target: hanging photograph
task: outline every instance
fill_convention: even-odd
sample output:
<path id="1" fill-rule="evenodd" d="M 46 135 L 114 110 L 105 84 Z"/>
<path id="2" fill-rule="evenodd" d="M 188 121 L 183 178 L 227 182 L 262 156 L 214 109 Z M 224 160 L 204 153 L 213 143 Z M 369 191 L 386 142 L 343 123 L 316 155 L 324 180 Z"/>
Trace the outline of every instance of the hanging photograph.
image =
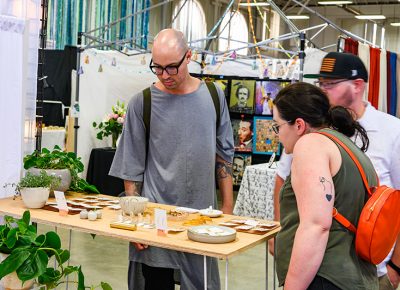
<path id="1" fill-rule="evenodd" d="M 243 176 L 246 166 L 251 165 L 251 159 L 252 159 L 250 154 L 235 154 L 233 159 L 232 170 L 233 181 L 233 185 L 240 185 L 242 180 Z"/>
<path id="2" fill-rule="evenodd" d="M 273 101 L 280 90 L 284 87 L 290 84 L 290 82 L 270 81 L 256 81 L 256 89 L 255 114 L 262 115 L 272 115 Z"/>
<path id="3" fill-rule="evenodd" d="M 235 151 L 244 152 L 251 152 L 253 147 L 253 135 L 252 120 L 250 119 L 245 119 L 241 120 L 233 119 L 232 121 L 231 119 L 233 129 L 234 143 Z"/>
<path id="4" fill-rule="evenodd" d="M 274 122 L 271 117 L 259 117 L 255 116 L 253 122 L 254 126 L 253 131 L 254 129 L 253 142 L 253 153 L 258 154 L 267 154 L 271 155 L 275 152 L 278 156 L 280 153 L 280 145 L 278 135 L 273 132 L 272 126 Z"/>
<path id="5" fill-rule="evenodd" d="M 254 94 L 255 80 L 232 80 L 231 82 L 230 99 L 229 110 L 232 112 L 242 113 L 249 114 L 254 114 Z"/>

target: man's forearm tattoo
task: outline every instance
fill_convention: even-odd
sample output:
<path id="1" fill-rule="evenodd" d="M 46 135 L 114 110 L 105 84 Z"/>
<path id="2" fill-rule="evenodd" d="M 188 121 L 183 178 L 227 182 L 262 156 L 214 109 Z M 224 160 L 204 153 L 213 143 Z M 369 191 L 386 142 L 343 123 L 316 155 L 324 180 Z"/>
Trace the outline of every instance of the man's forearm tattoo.
<path id="1" fill-rule="evenodd" d="M 327 200 L 330 202 L 333 196 L 333 194 L 332 183 L 329 181 L 324 177 L 319 177 L 319 180 L 323 187 L 324 192 Z"/>
<path id="2" fill-rule="evenodd" d="M 232 176 L 232 163 L 231 163 L 224 161 L 216 161 L 216 175 L 218 180 L 221 179 L 227 178 L 228 176 Z"/>

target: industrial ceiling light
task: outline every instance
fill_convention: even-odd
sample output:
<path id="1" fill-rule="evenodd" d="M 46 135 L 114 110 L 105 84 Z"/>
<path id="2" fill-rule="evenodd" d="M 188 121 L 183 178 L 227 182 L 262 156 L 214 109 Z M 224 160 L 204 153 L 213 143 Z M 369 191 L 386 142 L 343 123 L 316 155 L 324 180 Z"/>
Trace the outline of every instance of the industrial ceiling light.
<path id="1" fill-rule="evenodd" d="M 336 0 L 338 1 L 333 0 L 331 1 L 318 1 L 318 4 L 323 5 L 340 5 L 351 4 L 354 2 L 350 1 L 346 1 Z"/>
<path id="2" fill-rule="evenodd" d="M 293 20 L 299 20 L 307 19 L 311 18 L 307 15 L 287 15 L 287 18 Z"/>
<path id="3" fill-rule="evenodd" d="M 261 2 L 253 3 L 255 2 L 250 3 L 246 3 L 246 2 L 244 3 L 240 3 L 239 6 L 252 6 L 252 7 L 256 6 L 260 7 L 269 6 L 270 4 L 265 2 Z"/>
<path id="4" fill-rule="evenodd" d="M 385 19 L 387 18 L 383 15 L 356 15 L 355 18 L 365 20 L 376 20 Z"/>
<path id="5" fill-rule="evenodd" d="M 399 27 L 400 26 L 400 22 L 393 22 L 389 24 L 392 26 L 394 26 Z M 400 3 L 400 0 L 399 1 Z"/>

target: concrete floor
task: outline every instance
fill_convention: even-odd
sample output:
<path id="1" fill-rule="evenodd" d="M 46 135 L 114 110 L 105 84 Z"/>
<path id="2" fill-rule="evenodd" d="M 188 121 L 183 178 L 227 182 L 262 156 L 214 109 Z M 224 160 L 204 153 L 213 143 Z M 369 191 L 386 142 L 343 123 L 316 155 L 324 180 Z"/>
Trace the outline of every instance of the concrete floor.
<path id="1" fill-rule="evenodd" d="M 108 282 L 115 290 L 127 290 L 128 247 L 128 243 L 117 239 L 99 236 L 93 238 L 90 234 L 77 232 L 72 232 L 71 238 L 72 242 L 71 251 L 71 265 L 81 265 L 85 278 L 86 285 L 99 285 L 100 281 Z M 234 257 L 229 260 L 228 285 L 230 290 L 239 290 L 248 289 L 253 290 L 266 289 L 265 280 L 265 273 L 266 269 L 265 258 L 266 245 L 263 243 Z M 62 248 L 68 248 L 70 231 L 62 229 L 56 229 L 62 239 Z M 272 272 L 273 258 L 268 254 L 268 281 L 268 289 L 274 289 L 273 286 Z M 221 287 L 225 290 L 225 260 L 219 261 L 220 267 Z M 38 232 L 44 232 L 55 229 L 44 225 L 39 225 Z M 77 289 L 73 286 L 69 286 L 69 289 Z M 66 287 L 59 287 L 59 289 L 67 289 Z"/>

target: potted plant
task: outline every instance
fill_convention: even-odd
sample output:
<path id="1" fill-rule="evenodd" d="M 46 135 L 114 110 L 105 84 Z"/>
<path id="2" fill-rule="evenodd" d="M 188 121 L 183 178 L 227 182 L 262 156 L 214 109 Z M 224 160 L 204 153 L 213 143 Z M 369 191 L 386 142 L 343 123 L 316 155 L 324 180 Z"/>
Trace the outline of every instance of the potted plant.
<path id="1" fill-rule="evenodd" d="M 26 176 L 22 178 L 16 186 L 16 193 L 21 195 L 22 199 L 24 203 L 27 208 L 42 208 L 45 204 L 50 194 L 50 190 L 56 188 L 60 183 L 60 177 L 48 175 L 46 173 L 43 169 L 39 174 L 40 175 L 35 175 L 29 172 L 27 172 Z"/>
<path id="2" fill-rule="evenodd" d="M 36 174 L 40 173 L 40 169 L 44 169 L 49 174 L 54 174 L 61 177 L 61 187 L 56 188 L 55 190 L 65 191 L 68 190 L 79 192 L 85 192 L 100 193 L 95 186 L 88 183 L 77 175 L 82 172 L 83 172 L 84 166 L 80 158 L 73 152 L 63 152 L 59 146 L 55 146 L 52 152 L 46 148 L 42 148 L 41 152 L 35 151 L 31 154 L 24 157 L 24 168 Z"/>
<path id="3" fill-rule="evenodd" d="M 4 282 L 6 276 L 10 274 L 16 275 L 22 287 L 27 287 L 26 282 L 35 279 L 39 285 L 45 285 L 47 289 L 55 289 L 58 285 L 66 283 L 65 277 L 74 273 L 77 277 L 77 281 L 69 281 L 69 283 L 75 283 L 78 290 L 90 289 L 94 289 L 99 286 L 105 290 L 112 290 L 111 285 L 101 281 L 100 285 L 87 287 L 84 283 L 84 275 L 80 266 L 67 265 L 70 255 L 69 251 L 61 248 L 61 240 L 57 233 L 50 231 L 44 234 L 38 235 L 35 227 L 30 224 L 30 211 L 25 211 L 21 219 L 16 219 L 10 216 L 4 216 L 5 223 L 0 226 L 0 253 L 8 256 L 0 262 L 0 278 Z M 53 257 L 57 260 L 56 267 L 51 263 L 52 267 L 48 267 L 49 261 Z M 4 286 L 5 288 L 18 289 L 25 289 L 23 288 L 17 288 Z"/>
<path id="4" fill-rule="evenodd" d="M 97 139 L 102 140 L 103 138 L 112 135 L 112 148 L 116 148 L 118 136 L 122 133 L 123 124 L 125 120 L 126 112 L 125 103 L 117 101 L 117 105 L 112 107 L 112 112 L 104 117 L 103 121 L 98 124 L 95 122 L 93 122 L 92 126 L 100 131 L 97 134 Z"/>

